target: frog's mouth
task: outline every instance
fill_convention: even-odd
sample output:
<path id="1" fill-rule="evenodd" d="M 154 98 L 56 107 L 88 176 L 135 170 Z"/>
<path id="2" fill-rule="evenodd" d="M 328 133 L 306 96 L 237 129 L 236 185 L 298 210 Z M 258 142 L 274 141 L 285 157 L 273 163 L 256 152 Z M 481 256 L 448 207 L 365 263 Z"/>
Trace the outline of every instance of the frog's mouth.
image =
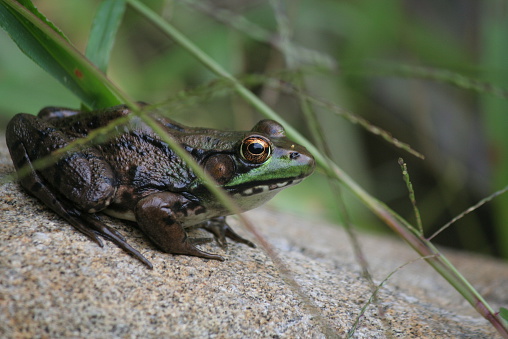
<path id="1" fill-rule="evenodd" d="M 251 184 L 248 188 L 237 187 L 233 188 L 235 194 L 239 194 L 246 197 L 258 194 L 260 194 L 272 191 L 280 190 L 287 187 L 294 185 L 302 181 L 304 179 L 291 179 L 291 180 L 272 182 L 265 182 L 256 186 L 256 183 Z"/>

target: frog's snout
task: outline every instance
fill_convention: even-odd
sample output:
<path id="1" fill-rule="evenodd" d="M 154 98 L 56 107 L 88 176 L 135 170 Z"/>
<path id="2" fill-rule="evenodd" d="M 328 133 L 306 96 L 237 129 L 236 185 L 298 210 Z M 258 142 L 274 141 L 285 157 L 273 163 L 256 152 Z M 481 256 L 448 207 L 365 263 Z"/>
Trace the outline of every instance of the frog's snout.
<path id="1" fill-rule="evenodd" d="M 289 158 L 293 161 L 296 166 L 300 168 L 305 168 L 306 175 L 308 175 L 312 173 L 314 169 L 315 165 L 315 160 L 313 156 L 309 153 L 305 152 L 291 151 L 289 154 Z"/>

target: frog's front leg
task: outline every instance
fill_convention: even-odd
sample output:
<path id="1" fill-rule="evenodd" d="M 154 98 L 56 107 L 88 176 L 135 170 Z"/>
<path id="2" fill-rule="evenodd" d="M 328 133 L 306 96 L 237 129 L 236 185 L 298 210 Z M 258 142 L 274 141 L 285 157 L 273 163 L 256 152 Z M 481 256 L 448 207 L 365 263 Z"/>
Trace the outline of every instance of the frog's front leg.
<path id="1" fill-rule="evenodd" d="M 208 220 L 194 226 L 197 228 L 201 228 L 206 230 L 214 235 L 217 242 L 223 249 L 227 249 L 227 244 L 226 237 L 236 242 L 245 244 L 250 247 L 255 248 L 255 244 L 237 234 L 226 222 L 226 217 L 222 216 L 220 217 L 212 218 Z"/>
<path id="2" fill-rule="evenodd" d="M 202 251 L 195 247 L 195 244 L 202 243 L 202 239 L 193 239 L 188 237 L 186 232 L 180 221 L 204 211 L 203 207 L 179 194 L 168 192 L 162 192 L 147 196 L 138 202 L 135 211 L 136 219 L 142 231 L 162 250 L 168 253 L 189 255 L 218 260 L 223 261 L 223 257 Z"/>

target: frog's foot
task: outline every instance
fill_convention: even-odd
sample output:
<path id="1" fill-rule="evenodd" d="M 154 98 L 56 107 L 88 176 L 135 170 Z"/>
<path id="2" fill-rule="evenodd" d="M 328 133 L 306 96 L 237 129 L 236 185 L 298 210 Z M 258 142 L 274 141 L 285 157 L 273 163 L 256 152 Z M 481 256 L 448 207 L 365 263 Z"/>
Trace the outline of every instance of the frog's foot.
<path id="1" fill-rule="evenodd" d="M 227 243 L 226 238 L 230 238 L 232 240 L 236 242 L 245 244 L 252 248 L 256 247 L 254 243 L 242 237 L 235 232 L 233 230 L 226 222 L 226 217 L 216 217 L 218 218 L 213 218 L 206 221 L 195 226 L 204 229 L 208 231 L 214 235 L 216 240 L 220 247 L 226 250 L 227 248 Z"/>
<path id="2" fill-rule="evenodd" d="M 153 269 L 153 266 L 150 261 L 145 258 L 142 254 L 126 242 L 125 238 L 118 232 L 105 224 L 94 214 L 89 214 L 82 212 L 78 212 L 81 213 L 79 222 L 83 224 L 82 226 L 88 227 L 88 229 L 92 229 L 95 234 L 98 234 L 117 245 L 119 247 L 139 260 L 151 269 Z M 102 242 L 98 241 L 102 248 Z M 71 222 L 72 226 L 76 224 Z"/>
<path id="3" fill-rule="evenodd" d="M 172 253 L 177 254 L 181 254 L 194 256 L 222 261 L 226 260 L 222 256 L 215 254 L 206 252 L 199 249 L 194 245 L 199 245 L 211 242 L 214 239 L 210 238 L 194 238 L 186 237 L 183 243 L 176 246 L 173 243 L 172 249 Z"/>
<path id="4" fill-rule="evenodd" d="M 24 178 L 25 182 L 31 179 L 34 183 L 33 186 L 38 188 L 31 190 L 33 194 L 46 203 L 46 205 L 71 224 L 77 230 L 95 242 L 103 248 L 103 243 L 98 236 L 99 235 L 112 242 L 125 251 L 139 260 L 150 268 L 154 266 L 139 252 L 127 243 L 124 238 L 120 233 L 101 222 L 95 214 L 90 214 L 76 209 L 70 206 L 70 204 L 56 197 L 47 187 L 44 182 L 36 175 L 33 174 L 27 178 Z"/>
<path id="5" fill-rule="evenodd" d="M 125 238 L 120 233 L 106 225 L 94 214 L 83 212 L 73 208 L 67 208 L 61 213 L 57 212 L 63 217 L 75 228 L 103 247 L 103 243 L 98 236 L 99 235 L 112 242 L 129 254 L 139 260 L 151 269 L 154 268 L 150 261 L 145 258 L 142 254 L 126 242 Z"/>

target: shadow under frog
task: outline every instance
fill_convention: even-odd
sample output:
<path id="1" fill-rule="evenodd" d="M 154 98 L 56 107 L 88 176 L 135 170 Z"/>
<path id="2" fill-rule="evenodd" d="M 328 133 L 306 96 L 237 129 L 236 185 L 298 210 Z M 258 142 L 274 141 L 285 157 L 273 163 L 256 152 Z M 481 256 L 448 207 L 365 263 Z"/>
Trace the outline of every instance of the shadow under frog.
<path id="1" fill-rule="evenodd" d="M 169 146 L 137 117 L 131 115 L 127 123 L 117 126 L 113 135 L 105 142 L 76 151 L 66 153 L 55 164 L 36 170 L 31 163 L 42 158 L 118 118 L 132 114 L 127 106 L 121 105 L 97 111 L 86 112 L 56 107 L 45 108 L 36 116 L 19 113 L 8 123 L 6 134 L 7 143 L 16 171 L 26 166 L 30 169 L 29 175 L 19 177 L 21 185 L 81 232 L 102 246 L 99 234 L 152 268 L 152 264 L 140 253 L 129 245 L 123 236 L 103 223 L 96 213 L 100 212 L 137 223 L 144 234 L 164 252 L 196 256 L 211 259 L 224 260 L 221 256 L 201 251 L 196 245 L 211 240 L 207 238 L 188 238 L 186 228 L 199 227 L 213 233 L 220 246 L 226 247 L 226 238 L 254 247 L 253 243 L 237 235 L 225 222 L 225 216 L 231 214 L 206 188 L 203 182 Z M 283 127 L 273 120 L 262 120 L 249 131 L 223 131 L 211 129 L 187 127 L 165 117 L 153 116 L 161 127 L 175 139 L 217 182 L 233 199 L 243 212 L 265 203 L 281 190 L 299 182 L 314 171 L 314 159 L 305 148 L 286 139 Z"/>

